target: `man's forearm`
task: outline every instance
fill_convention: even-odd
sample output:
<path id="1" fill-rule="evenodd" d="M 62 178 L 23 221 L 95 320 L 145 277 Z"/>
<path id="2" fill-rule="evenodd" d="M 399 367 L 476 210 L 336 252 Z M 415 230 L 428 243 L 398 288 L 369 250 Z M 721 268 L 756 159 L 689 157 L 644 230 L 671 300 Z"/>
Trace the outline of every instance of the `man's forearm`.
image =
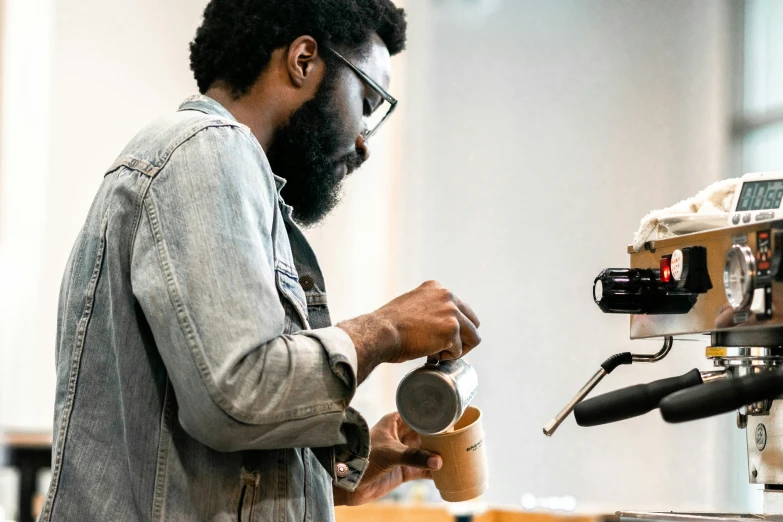
<path id="1" fill-rule="evenodd" d="M 376 314 L 367 314 L 350 320 L 339 323 L 337 326 L 345 331 L 353 341 L 356 349 L 358 362 L 357 367 L 357 380 L 360 385 L 376 367 L 383 363 L 394 360 L 395 354 L 399 349 L 400 343 L 399 335 L 391 322 L 384 319 Z"/>

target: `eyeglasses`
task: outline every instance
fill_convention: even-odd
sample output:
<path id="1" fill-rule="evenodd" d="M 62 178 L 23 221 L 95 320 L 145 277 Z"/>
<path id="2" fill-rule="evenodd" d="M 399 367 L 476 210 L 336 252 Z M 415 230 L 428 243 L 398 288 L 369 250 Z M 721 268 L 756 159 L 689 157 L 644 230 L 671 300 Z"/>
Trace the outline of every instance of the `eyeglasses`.
<path id="1" fill-rule="evenodd" d="M 360 77 L 359 78 L 382 98 L 382 102 L 378 106 L 374 108 L 369 116 L 365 116 L 366 124 L 366 128 L 362 135 L 365 141 L 375 134 L 385 121 L 389 118 L 396 108 L 398 101 L 369 76 L 336 51 L 328 46 L 323 46 L 344 64 Z M 389 105 L 385 112 L 381 110 L 384 101 Z"/>

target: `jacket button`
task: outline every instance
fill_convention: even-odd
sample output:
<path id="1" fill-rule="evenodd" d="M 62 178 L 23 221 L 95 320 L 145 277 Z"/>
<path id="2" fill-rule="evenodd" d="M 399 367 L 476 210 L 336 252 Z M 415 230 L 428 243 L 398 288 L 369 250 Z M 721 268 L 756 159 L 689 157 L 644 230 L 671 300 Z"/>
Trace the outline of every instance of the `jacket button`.
<path id="1" fill-rule="evenodd" d="M 300 277 L 299 282 L 302 287 L 305 291 L 309 291 L 313 289 L 314 287 L 314 281 L 312 277 L 308 275 L 305 275 Z"/>
<path id="2" fill-rule="evenodd" d="M 348 476 L 350 471 L 348 467 L 345 463 L 337 463 L 336 466 L 336 475 L 340 478 L 344 478 Z"/>

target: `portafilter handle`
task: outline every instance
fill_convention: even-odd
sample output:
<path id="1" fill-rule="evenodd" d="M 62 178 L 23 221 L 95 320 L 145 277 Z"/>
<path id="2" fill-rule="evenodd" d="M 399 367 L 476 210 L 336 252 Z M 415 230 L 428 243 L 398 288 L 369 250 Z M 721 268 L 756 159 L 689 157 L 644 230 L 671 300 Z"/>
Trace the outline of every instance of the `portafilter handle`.
<path id="1" fill-rule="evenodd" d="M 574 416 L 578 425 L 584 427 L 596 426 L 624 420 L 643 415 L 658 407 L 661 400 L 672 393 L 698 385 L 703 383 L 702 374 L 698 369 L 694 369 L 681 376 L 668 378 L 615 390 L 586 400 L 577 405 L 574 412 Z"/>
<path id="2" fill-rule="evenodd" d="M 777 369 L 765 373 L 710 382 L 671 394 L 661 401 L 659 406 L 663 419 L 670 423 L 677 423 L 700 419 L 727 413 L 748 405 L 777 397 L 783 393 L 783 370 Z"/>

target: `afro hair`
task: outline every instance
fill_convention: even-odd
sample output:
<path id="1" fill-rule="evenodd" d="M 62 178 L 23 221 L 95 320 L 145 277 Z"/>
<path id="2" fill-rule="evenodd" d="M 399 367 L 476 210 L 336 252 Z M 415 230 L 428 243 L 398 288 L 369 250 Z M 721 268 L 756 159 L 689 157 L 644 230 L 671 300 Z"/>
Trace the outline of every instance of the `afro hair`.
<path id="1" fill-rule="evenodd" d="M 203 22 L 190 46 L 191 68 L 201 93 L 205 93 L 216 80 L 226 81 L 237 98 L 248 92 L 269 62 L 274 50 L 288 46 L 297 38 L 304 35 L 312 36 L 320 43 L 350 52 L 360 50 L 375 32 L 383 41 L 392 56 L 405 49 L 407 27 L 404 10 L 396 7 L 390 0 L 211 0 L 205 9 Z"/>

